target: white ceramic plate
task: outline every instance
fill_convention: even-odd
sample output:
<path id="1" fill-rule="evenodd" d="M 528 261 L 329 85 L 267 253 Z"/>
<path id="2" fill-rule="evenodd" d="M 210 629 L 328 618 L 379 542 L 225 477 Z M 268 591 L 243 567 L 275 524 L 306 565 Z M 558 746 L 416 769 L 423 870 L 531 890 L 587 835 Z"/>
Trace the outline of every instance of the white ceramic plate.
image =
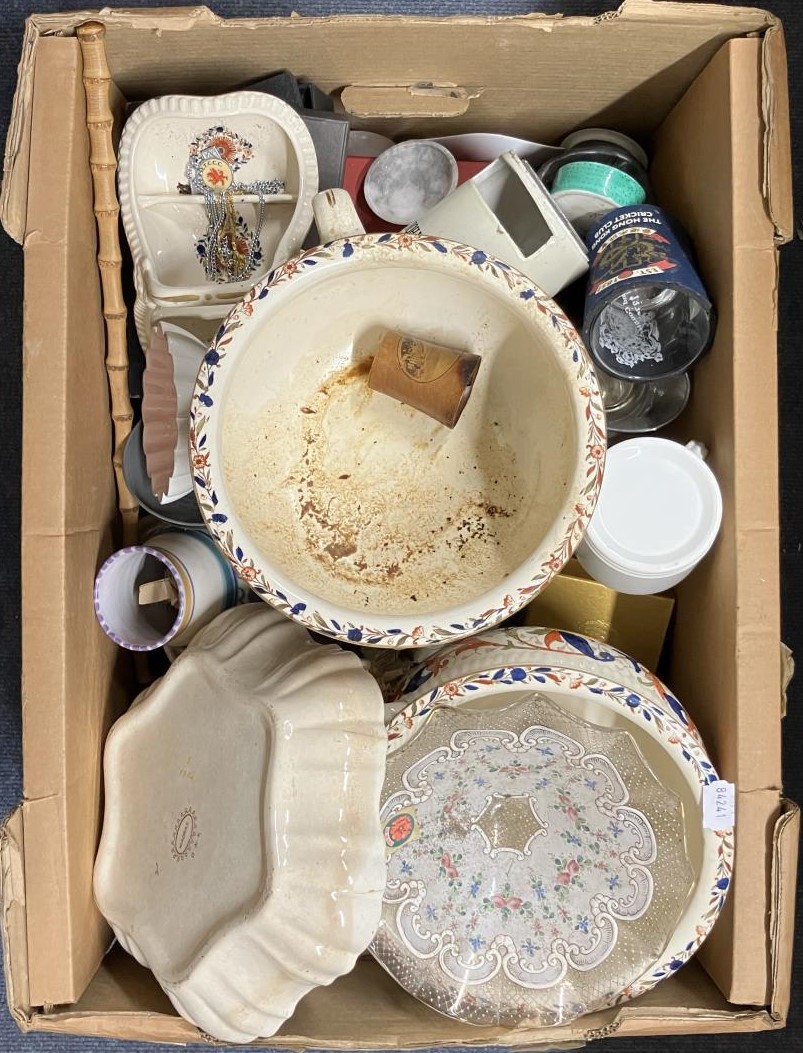
<path id="1" fill-rule="evenodd" d="M 224 613 L 197 635 L 164 676 L 142 694 L 108 734 L 104 762 L 106 807 L 94 878 L 95 899 L 123 947 L 152 970 L 178 1011 L 208 1034 L 226 1042 L 246 1042 L 275 1033 L 306 992 L 351 970 L 374 932 L 380 914 L 384 863 L 378 807 L 386 747 L 380 690 L 354 654 L 315 643 L 303 629 L 263 604 L 248 604 Z"/>
<path id="2" fill-rule="evenodd" d="M 319 184 L 315 146 L 301 117 L 282 100 L 262 93 L 243 91 L 215 97 L 163 96 L 140 105 L 126 122 L 121 140 L 119 163 L 119 190 L 122 220 L 133 258 L 137 298 L 135 314 L 140 341 L 147 346 L 152 309 L 237 301 L 264 274 L 299 250 L 312 222 L 312 200 Z M 216 145 L 231 164 L 238 182 L 278 179 L 285 182 L 285 193 L 266 198 L 257 268 L 247 281 L 225 284 L 207 281 L 204 263 L 208 218 L 202 195 L 179 194 L 178 185 L 187 183 L 186 168 L 193 146 Z M 236 203 L 237 218 L 254 230 L 260 205 L 248 198 Z"/>
<path id="3" fill-rule="evenodd" d="M 263 598 L 314 630 L 362 644 L 393 647 L 422 646 L 474 633 L 508 616 L 534 596 L 565 563 L 581 538 L 596 501 L 605 453 L 604 420 L 596 379 L 580 339 L 560 308 L 516 270 L 480 251 L 431 236 L 362 235 L 314 249 L 280 267 L 244 299 L 222 327 L 201 368 L 190 415 L 195 492 L 209 528 L 237 570 Z M 381 334 L 387 327 L 483 356 L 469 404 L 454 430 L 367 387 L 367 370 Z"/>

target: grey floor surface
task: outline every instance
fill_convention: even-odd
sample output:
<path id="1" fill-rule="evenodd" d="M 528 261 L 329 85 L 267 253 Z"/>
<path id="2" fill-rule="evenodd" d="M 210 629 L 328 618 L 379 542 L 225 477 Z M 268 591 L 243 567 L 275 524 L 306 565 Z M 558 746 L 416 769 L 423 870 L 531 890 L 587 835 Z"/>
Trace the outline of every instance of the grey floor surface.
<path id="1" fill-rule="evenodd" d="M 0 462 L 0 503 L 5 531 L 5 547 L 0 558 L 0 817 L 12 807 L 21 796 L 19 672 L 19 564 L 18 559 L 20 444 L 22 259 L 21 250 L 0 232 Z M 803 330 L 803 245 L 799 238 L 782 250 L 780 313 L 779 369 L 781 382 L 782 570 L 784 639 L 803 656 L 803 444 L 800 412 L 803 370 L 800 335 Z M 485 14 L 519 14 L 534 11 L 594 14 L 618 6 L 605 0 L 544 2 L 520 0 L 428 0 L 422 3 L 400 0 L 372 3 L 365 0 L 298 0 L 294 3 L 214 0 L 209 5 L 222 16 L 287 15 L 294 10 L 313 16 L 337 13 Z M 792 1014 L 786 1031 L 756 1035 L 606 1041 L 608 1053 L 758 1053 L 803 1053 L 803 926 L 798 926 Z M 66 0 L 0 0 L 0 132 L 4 139 L 15 81 L 24 19 L 29 12 L 90 8 L 91 4 Z M 797 0 L 777 0 L 768 6 L 785 21 L 789 54 L 798 228 L 803 199 L 803 5 Z M 0 979 L 0 1053 L 104 1053 L 117 1049 L 131 1053 L 144 1053 L 165 1047 L 46 1035 L 21 1036 L 4 1007 L 5 993 Z M 786 788 L 790 797 L 803 803 L 803 675 L 791 687 L 784 746 Z M 124 7 L 158 6 L 159 0 L 128 0 Z"/>

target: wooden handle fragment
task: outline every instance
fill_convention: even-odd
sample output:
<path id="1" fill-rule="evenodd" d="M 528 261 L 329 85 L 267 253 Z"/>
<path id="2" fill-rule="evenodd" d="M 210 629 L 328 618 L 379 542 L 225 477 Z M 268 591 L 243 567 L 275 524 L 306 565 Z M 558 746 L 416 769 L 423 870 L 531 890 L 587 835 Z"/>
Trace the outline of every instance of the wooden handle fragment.
<path id="1" fill-rule="evenodd" d="M 105 52 L 105 26 L 98 22 L 87 22 L 77 28 L 83 62 L 83 79 L 86 101 L 86 118 L 90 147 L 90 158 L 98 239 L 97 259 L 101 277 L 103 308 L 106 330 L 106 362 L 114 435 L 113 461 L 122 526 L 124 546 L 137 542 L 138 504 L 126 485 L 123 473 L 123 450 L 134 421 L 128 388 L 127 315 L 122 286 L 122 258 L 119 237 L 119 206 L 116 189 L 117 160 L 114 143 L 114 118 L 110 102 L 111 79 Z"/>

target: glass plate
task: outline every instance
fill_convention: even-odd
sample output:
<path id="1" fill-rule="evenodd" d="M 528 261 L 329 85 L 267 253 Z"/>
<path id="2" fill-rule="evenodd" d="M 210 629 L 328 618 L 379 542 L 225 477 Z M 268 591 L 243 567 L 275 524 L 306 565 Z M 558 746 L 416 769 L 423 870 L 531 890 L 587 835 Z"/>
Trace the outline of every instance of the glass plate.
<path id="1" fill-rule="evenodd" d="M 527 693 L 511 703 L 509 694 L 472 700 L 461 706 L 436 706 L 419 723 L 419 730 L 388 758 L 381 814 L 389 862 L 381 923 L 370 950 L 405 989 L 440 1012 L 474 1024 L 533 1022 L 542 1025 L 558 1024 L 615 1002 L 659 957 L 676 928 L 696 878 L 687 857 L 682 801 L 658 781 L 629 732 L 598 726 L 574 716 L 539 693 Z"/>

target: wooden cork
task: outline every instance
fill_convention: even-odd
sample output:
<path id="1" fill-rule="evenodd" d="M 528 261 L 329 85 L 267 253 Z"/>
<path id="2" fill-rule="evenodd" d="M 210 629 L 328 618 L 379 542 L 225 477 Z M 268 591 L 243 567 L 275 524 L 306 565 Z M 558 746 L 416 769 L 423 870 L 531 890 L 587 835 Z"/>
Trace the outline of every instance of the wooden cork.
<path id="1" fill-rule="evenodd" d="M 481 362 L 480 356 L 473 353 L 433 343 L 395 331 L 387 331 L 382 337 L 371 366 L 368 382 L 371 389 L 389 396 L 426 414 L 450 428 L 455 427 L 469 399 Z"/>

